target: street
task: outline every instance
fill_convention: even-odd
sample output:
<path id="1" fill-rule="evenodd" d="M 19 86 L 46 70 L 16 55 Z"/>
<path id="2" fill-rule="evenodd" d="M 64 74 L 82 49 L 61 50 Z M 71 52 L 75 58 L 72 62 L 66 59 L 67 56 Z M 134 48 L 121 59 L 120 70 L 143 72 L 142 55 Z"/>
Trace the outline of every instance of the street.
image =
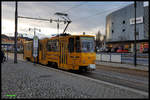
<path id="1" fill-rule="evenodd" d="M 148 66 L 149 64 L 149 58 L 147 57 L 137 57 L 137 62 L 136 60 L 137 64 L 141 65 L 145 65 Z M 130 56 L 131 57 L 122 57 L 122 59 L 121 59 L 123 63 L 128 63 L 133 64 L 134 60 L 134 58 Z"/>
<path id="2" fill-rule="evenodd" d="M 149 83 L 148 76 L 148 72 L 144 72 L 143 70 L 143 72 L 124 69 L 110 68 L 109 69 L 107 65 L 107 69 L 105 66 L 96 66 L 98 68 L 95 71 L 86 73 L 82 73 L 81 75 L 87 76 L 92 78 L 101 80 L 116 84 L 122 85 L 128 87 L 129 87 L 140 90 L 147 92 L 149 92 L 149 87 L 148 89 Z"/>
<path id="3" fill-rule="evenodd" d="M 83 75 L 88 77 L 96 79 L 101 80 L 112 83 L 122 85 L 128 87 L 129 87 L 139 90 L 147 92 L 149 92 L 148 86 L 149 82 L 149 75 L 148 71 L 143 71 L 133 70 L 121 68 L 114 68 L 110 66 L 109 67 L 104 66 L 96 65 L 96 70 L 91 72 L 84 73 L 80 73 L 79 75 Z M 18 60 L 22 60 L 23 62 L 23 54 L 18 54 Z M 9 57 L 13 59 L 13 53 L 9 53 Z M 48 67 L 47 65 L 46 67 Z"/>
<path id="4" fill-rule="evenodd" d="M 51 98 L 82 98 L 148 98 L 148 93 L 143 91 L 139 91 L 139 90 L 126 87 L 121 85 L 113 84 L 103 81 L 91 78 L 77 74 L 67 72 L 67 71 L 60 70 L 45 66 L 37 64 L 35 65 L 32 63 L 27 61 L 19 60 L 18 58 L 18 63 L 14 65 L 13 59 L 9 58 L 10 59 L 6 62 L 2 64 L 2 92 L 1 94 L 2 98 L 12 99 L 19 98 Z M 11 97 L 9 96 L 7 95 L 11 95 Z"/>

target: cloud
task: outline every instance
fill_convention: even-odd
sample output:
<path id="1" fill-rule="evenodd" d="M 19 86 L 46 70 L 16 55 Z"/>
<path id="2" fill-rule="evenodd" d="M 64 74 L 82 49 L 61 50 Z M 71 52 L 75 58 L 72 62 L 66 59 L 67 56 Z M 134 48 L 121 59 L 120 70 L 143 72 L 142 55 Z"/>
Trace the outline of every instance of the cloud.
<path id="1" fill-rule="evenodd" d="M 65 13 L 68 13 L 69 17 L 72 21 L 72 22 L 68 27 L 67 32 L 69 32 L 75 34 L 82 34 L 83 32 L 90 33 L 95 33 L 99 31 L 97 30 L 101 30 L 102 34 L 105 34 L 105 29 L 106 15 L 113 11 L 114 10 L 109 10 L 112 8 L 122 7 L 126 5 L 133 3 L 131 2 L 26 2 L 20 1 L 22 2 L 18 2 L 18 12 L 19 16 L 26 16 L 35 18 L 39 18 L 50 19 L 50 18 L 54 19 L 58 19 L 58 16 L 55 16 L 54 13 L 59 12 L 63 12 L 68 11 Z M 18 22 L 19 29 L 17 30 L 20 32 L 27 32 L 28 28 L 31 27 L 36 27 L 40 28 L 44 35 L 57 33 L 57 23 L 51 23 L 42 21 L 23 19 L 19 19 Z M 8 20 L 14 22 L 15 10 L 15 2 L 2 2 L 2 20 Z M 65 26 L 62 22 L 60 25 L 60 31 L 58 32 L 62 32 L 66 25 Z M 3 24 L 3 32 L 7 29 L 7 25 L 5 24 Z M 14 26 L 14 24 L 12 24 L 10 26 L 12 25 L 12 29 Z"/>

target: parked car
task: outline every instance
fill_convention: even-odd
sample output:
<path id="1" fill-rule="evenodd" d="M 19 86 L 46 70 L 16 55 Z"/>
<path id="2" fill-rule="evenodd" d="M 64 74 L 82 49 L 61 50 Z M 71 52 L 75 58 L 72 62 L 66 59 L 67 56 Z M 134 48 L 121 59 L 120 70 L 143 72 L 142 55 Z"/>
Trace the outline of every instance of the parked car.
<path id="1" fill-rule="evenodd" d="M 107 48 L 102 48 L 98 49 L 98 52 L 111 52 L 111 48 L 105 47 Z"/>
<path id="2" fill-rule="evenodd" d="M 111 52 L 117 52 L 118 48 L 116 47 L 117 48 L 113 48 L 112 47 Z"/>
<path id="3" fill-rule="evenodd" d="M 127 53 L 129 51 L 126 49 L 118 49 L 117 52 L 120 53 Z"/>
<path id="4" fill-rule="evenodd" d="M 111 47 L 107 47 L 105 50 L 105 52 L 111 52 Z"/>
<path id="5" fill-rule="evenodd" d="M 104 48 L 100 48 L 99 51 L 101 52 L 106 50 Z"/>

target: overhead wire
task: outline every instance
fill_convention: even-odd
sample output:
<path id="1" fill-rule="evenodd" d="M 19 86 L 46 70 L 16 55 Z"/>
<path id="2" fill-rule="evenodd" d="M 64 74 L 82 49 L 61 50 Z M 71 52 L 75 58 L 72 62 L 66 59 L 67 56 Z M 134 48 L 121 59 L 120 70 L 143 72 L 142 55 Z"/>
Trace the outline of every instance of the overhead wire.
<path id="1" fill-rule="evenodd" d="M 78 19 L 73 20 L 75 21 L 79 20 L 78 21 L 82 19 L 82 20 L 89 19 L 90 18 L 101 14 L 101 15 L 105 13 L 108 13 L 109 11 L 113 11 L 113 10 L 122 8 L 124 7 L 121 6 L 117 7 L 113 8 L 115 9 L 104 10 L 106 11 L 99 12 L 93 15 L 87 17 L 83 17 Z M 125 6 L 127 6 L 126 4 Z M 92 22 L 94 22 L 93 20 Z"/>
<path id="2" fill-rule="evenodd" d="M 85 1 L 84 3 L 81 3 L 72 7 L 65 11 L 62 12 L 68 12 L 73 9 L 83 5 L 85 4 Z M 86 4 L 87 3 L 88 3 L 87 1 Z"/>
<path id="3" fill-rule="evenodd" d="M 84 17 L 73 20 L 75 21 L 83 19 L 84 20 L 90 18 L 94 16 L 96 16 L 100 14 L 103 14 L 110 11 L 116 10 L 118 8 L 118 9 L 123 8 L 121 5 L 121 7 L 115 7 L 113 10 L 112 8 L 101 12 L 96 13 L 96 14 Z"/>
<path id="4" fill-rule="evenodd" d="M 113 9 L 106 10 L 102 12 L 99 12 L 91 16 L 88 16 L 88 18 L 91 17 L 96 16 L 100 14 L 104 14 L 105 13 L 116 9 L 116 8 L 120 9 L 120 5 L 119 7 L 116 7 Z M 68 12 L 74 8 L 76 8 L 82 5 L 83 5 L 83 3 L 81 4 L 74 6 L 69 9 L 63 12 Z M 76 19 L 75 21 L 79 20 L 80 19 L 80 20 L 84 18 L 85 19 L 87 19 L 87 17 L 85 18 L 84 16 L 83 18 Z M 106 6 L 104 4 L 100 6 Z M 70 30 L 70 28 L 67 29 Z M 86 3 L 87 3 L 87 2 L 86 1 Z M 85 3 L 84 2 L 84 4 L 85 4 Z M 121 5 L 121 7 L 122 7 L 122 6 Z"/>
<path id="5" fill-rule="evenodd" d="M 109 9 L 109 10 L 106 10 L 101 12 L 99 12 L 93 15 L 88 16 L 76 19 L 74 21 L 81 20 L 81 19 L 84 19 L 85 20 L 85 19 L 88 19 L 92 17 L 97 16 L 98 15 L 106 13 L 107 12 L 114 10 L 117 8 L 119 9 L 120 7 L 115 7 L 114 9 Z M 86 3 L 79 4 L 74 6 L 63 12 L 68 12 L 71 11 L 73 9 L 83 5 Z M 105 5 L 103 5 L 104 7 Z M 70 30 L 70 27 L 69 30 Z M 87 2 L 86 2 L 87 3 Z M 91 5 L 90 5 L 91 6 Z M 102 6 L 102 5 L 101 5 Z M 121 6 L 122 7 L 122 6 Z"/>
<path id="6" fill-rule="evenodd" d="M 68 28 L 71 33 L 73 33 L 72 29 L 69 27 Z"/>

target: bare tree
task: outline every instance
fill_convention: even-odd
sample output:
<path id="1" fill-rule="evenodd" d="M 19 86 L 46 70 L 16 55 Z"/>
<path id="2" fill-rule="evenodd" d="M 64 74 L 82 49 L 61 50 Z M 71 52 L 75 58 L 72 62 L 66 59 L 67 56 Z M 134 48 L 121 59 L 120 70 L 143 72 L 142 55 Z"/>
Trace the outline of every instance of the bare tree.
<path id="1" fill-rule="evenodd" d="M 96 47 L 99 48 L 101 47 L 101 39 L 102 33 L 101 35 L 100 29 L 96 35 Z"/>

